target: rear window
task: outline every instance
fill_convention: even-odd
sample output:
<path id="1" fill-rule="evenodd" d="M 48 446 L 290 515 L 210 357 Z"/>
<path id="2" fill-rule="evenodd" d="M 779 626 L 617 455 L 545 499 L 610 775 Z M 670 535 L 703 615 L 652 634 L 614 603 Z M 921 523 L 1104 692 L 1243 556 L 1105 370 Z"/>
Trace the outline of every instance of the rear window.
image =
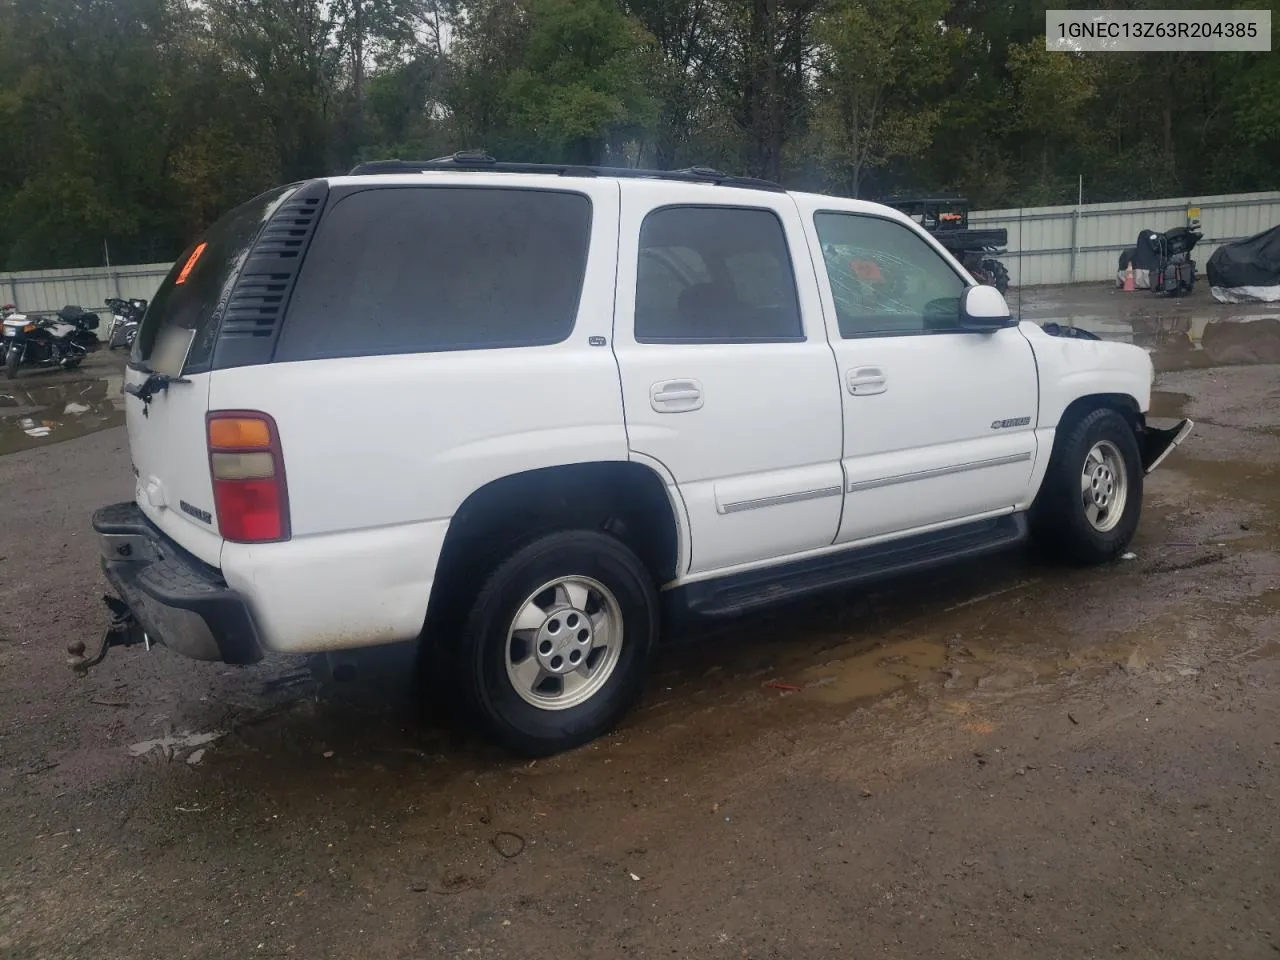
<path id="1" fill-rule="evenodd" d="M 217 336 L 219 308 L 229 294 L 231 286 L 264 224 L 297 187 L 293 185 L 274 189 L 238 206 L 218 220 L 201 239 L 183 252 L 153 297 L 136 337 L 133 360 L 149 362 L 158 344 L 171 332 L 194 331 L 185 369 L 190 373 L 208 368 Z"/>
<path id="2" fill-rule="evenodd" d="M 363 189 L 329 206 L 304 263 L 275 354 L 277 361 L 551 344 L 566 339 L 573 329 L 585 273 L 592 208 L 586 196 L 570 192 L 500 188 L 427 186 Z"/>

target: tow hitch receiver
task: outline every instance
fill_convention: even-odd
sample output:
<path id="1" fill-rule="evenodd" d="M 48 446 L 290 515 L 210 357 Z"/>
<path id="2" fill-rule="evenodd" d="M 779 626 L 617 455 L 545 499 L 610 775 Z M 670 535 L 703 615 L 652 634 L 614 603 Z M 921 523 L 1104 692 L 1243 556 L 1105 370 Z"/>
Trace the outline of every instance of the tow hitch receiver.
<path id="1" fill-rule="evenodd" d="M 90 668 L 102 662 L 110 648 L 116 646 L 130 646 L 145 642 L 149 648 L 149 639 L 127 605 L 116 597 L 104 595 L 103 599 L 111 613 L 111 621 L 104 633 L 100 646 L 93 657 L 86 657 L 86 647 L 83 641 L 74 641 L 66 646 L 69 657 L 67 662 L 78 675 L 84 676 Z"/>

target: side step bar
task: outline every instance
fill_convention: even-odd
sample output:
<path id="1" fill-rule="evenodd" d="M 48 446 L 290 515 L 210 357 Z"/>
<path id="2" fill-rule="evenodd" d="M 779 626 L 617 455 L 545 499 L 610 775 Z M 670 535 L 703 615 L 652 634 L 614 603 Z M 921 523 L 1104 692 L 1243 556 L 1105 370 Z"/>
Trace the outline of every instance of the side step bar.
<path id="1" fill-rule="evenodd" d="M 672 602 L 693 614 L 712 617 L 732 616 L 779 601 L 795 599 L 837 587 L 855 586 L 1008 549 L 1028 539 L 1028 526 L 1025 514 L 1018 513 L 929 533 L 834 553 L 682 587 L 672 591 Z"/>

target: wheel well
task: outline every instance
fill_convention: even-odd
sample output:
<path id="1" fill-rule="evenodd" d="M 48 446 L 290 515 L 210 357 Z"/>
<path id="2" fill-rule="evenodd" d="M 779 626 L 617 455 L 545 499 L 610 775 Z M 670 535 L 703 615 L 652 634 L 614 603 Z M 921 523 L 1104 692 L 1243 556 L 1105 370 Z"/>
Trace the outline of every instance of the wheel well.
<path id="1" fill-rule="evenodd" d="M 1142 425 L 1143 418 L 1136 399 L 1126 394 L 1093 394 L 1077 398 L 1068 405 L 1059 420 L 1059 429 L 1095 410 L 1104 408 L 1113 409 L 1124 417 L 1136 433 Z"/>
<path id="2" fill-rule="evenodd" d="M 675 578 L 679 554 L 679 539 L 676 520 L 663 480 L 650 468 L 628 461 L 583 463 L 533 470 L 497 479 L 474 491 L 454 514 L 443 546 L 432 591 L 430 610 L 438 614 L 445 608 L 467 607 L 487 574 L 515 550 L 544 534 L 567 529 L 595 529 L 611 534 L 633 550 L 659 584 Z"/>

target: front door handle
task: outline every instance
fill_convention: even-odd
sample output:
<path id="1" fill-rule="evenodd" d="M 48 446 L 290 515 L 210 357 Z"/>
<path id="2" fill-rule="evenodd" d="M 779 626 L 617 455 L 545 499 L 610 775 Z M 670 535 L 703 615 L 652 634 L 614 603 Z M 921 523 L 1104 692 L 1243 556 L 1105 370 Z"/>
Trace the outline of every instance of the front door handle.
<path id="1" fill-rule="evenodd" d="M 703 405 L 702 386 L 697 380 L 668 380 L 652 384 L 650 392 L 652 409 L 660 413 L 669 413 L 686 412 L 700 409 Z"/>
<path id="2" fill-rule="evenodd" d="M 848 371 L 846 381 L 849 392 L 855 396 L 865 396 L 885 393 L 887 389 L 887 377 L 882 367 L 862 367 Z"/>

